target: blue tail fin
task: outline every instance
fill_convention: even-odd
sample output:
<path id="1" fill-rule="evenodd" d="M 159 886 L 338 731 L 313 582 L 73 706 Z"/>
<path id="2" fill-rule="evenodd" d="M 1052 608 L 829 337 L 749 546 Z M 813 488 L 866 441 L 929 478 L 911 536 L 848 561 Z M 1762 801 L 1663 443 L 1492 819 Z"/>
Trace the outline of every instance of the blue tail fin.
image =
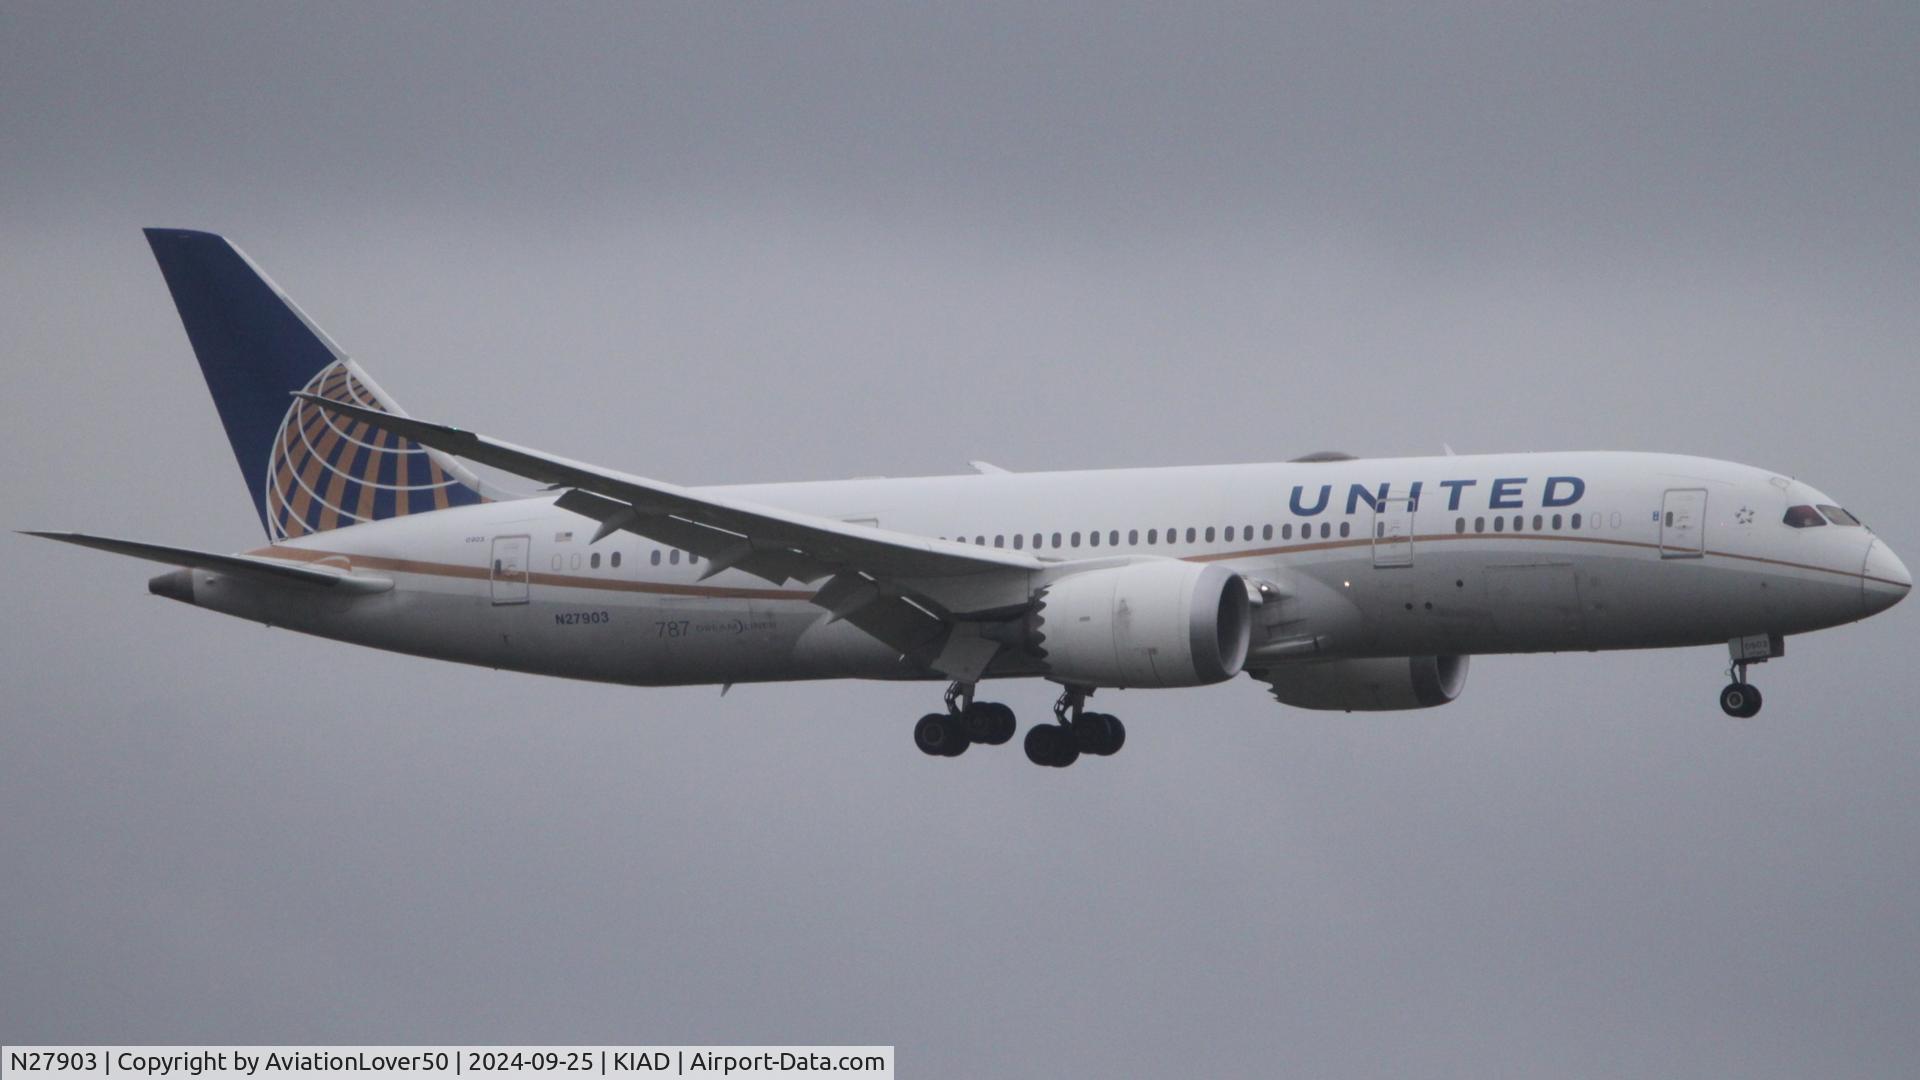
<path id="1" fill-rule="evenodd" d="M 404 416 L 403 411 L 237 248 L 215 233 L 147 228 L 146 235 L 168 285 L 270 541 L 372 520 L 485 501 L 478 478 L 448 457 L 359 423 L 344 423 L 291 395 L 298 390 Z"/>

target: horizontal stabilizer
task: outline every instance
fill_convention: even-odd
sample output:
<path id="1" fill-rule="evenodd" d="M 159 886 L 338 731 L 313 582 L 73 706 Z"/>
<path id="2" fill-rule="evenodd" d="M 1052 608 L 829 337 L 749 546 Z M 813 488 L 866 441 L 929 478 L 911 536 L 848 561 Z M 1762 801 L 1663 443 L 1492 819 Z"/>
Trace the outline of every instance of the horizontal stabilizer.
<path id="1" fill-rule="evenodd" d="M 356 592 L 378 592 L 393 588 L 392 578 L 311 564 L 295 564 L 252 556 L 219 554 L 150 543 L 69 532 L 28 531 L 23 534 L 176 566 L 189 567 L 279 584 L 291 583 Z"/>

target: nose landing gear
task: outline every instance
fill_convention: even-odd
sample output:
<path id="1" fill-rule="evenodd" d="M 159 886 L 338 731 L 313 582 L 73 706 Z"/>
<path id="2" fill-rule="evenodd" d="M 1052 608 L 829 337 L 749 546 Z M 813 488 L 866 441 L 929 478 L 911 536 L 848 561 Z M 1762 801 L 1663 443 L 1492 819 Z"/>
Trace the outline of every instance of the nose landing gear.
<path id="1" fill-rule="evenodd" d="M 1747 679 L 1747 666 L 1784 655 L 1784 638 L 1777 634 L 1757 634 L 1734 638 L 1729 641 L 1730 667 L 1727 671 L 1731 682 L 1720 692 L 1720 707 L 1729 717 L 1744 719 L 1757 715 L 1762 705 L 1762 694 Z"/>
<path id="2" fill-rule="evenodd" d="M 1744 719 L 1757 715 L 1762 705 L 1762 695 L 1758 689 L 1745 681 L 1745 665 L 1741 664 L 1732 682 L 1720 692 L 1720 706 L 1727 716 Z"/>

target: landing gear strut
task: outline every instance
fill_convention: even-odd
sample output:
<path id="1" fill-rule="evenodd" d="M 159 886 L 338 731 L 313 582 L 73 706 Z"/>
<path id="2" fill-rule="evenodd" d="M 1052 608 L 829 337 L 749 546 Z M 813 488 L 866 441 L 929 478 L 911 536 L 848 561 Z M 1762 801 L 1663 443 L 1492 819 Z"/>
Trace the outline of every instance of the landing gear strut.
<path id="1" fill-rule="evenodd" d="M 1036 725 L 1029 729 L 1025 742 L 1026 754 L 1034 764 L 1053 767 L 1065 767 L 1074 763 L 1082 753 L 1106 756 L 1117 752 L 1125 742 L 1125 727 L 1118 718 L 1108 714 L 1085 711 L 1085 699 L 1093 692 L 1089 689 L 1069 686 L 1063 690 L 1053 709 L 1057 723 L 1049 725 Z"/>
<path id="2" fill-rule="evenodd" d="M 914 732 L 915 743 L 924 752 L 932 756 L 955 757 L 962 753 L 972 744 L 1000 745 L 1010 740 L 1017 726 L 1014 712 L 1004 704 L 973 700 L 974 685 L 954 682 L 945 693 L 946 713 L 928 713 L 917 722 Z"/>

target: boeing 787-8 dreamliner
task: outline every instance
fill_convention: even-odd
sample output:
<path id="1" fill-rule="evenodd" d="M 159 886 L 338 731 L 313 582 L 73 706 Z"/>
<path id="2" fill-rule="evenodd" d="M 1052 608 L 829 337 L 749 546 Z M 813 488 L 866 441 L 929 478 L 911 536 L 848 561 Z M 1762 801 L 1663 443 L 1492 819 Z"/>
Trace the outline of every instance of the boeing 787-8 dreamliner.
<path id="1" fill-rule="evenodd" d="M 1653 452 L 1575 452 L 1365 459 L 1326 453 L 1279 463 L 1018 474 L 978 462 L 972 475 L 692 488 L 595 466 L 410 417 L 231 242 L 205 231 L 147 230 L 266 533 L 267 544 L 233 555 L 74 533 L 38 535 L 178 566 L 150 581 L 151 592 L 214 611 L 376 648 L 519 671 L 644 686 L 851 678 L 946 682 L 944 706 L 921 717 L 912 732 L 921 751 L 942 757 L 1011 739 L 1013 711 L 976 695 L 983 681 L 1043 678 L 1061 687 L 1050 722 L 1028 726 L 1024 750 L 1035 763 L 1059 767 L 1122 747 L 1124 724 L 1086 706 L 1096 689 L 1193 687 L 1250 675 L 1288 706 L 1340 710 L 1412 709 L 1451 703 L 1462 691 L 1471 654 L 1727 645 L 1731 661 L 1721 709 L 1748 718 L 1761 708 L 1747 665 L 1783 655 L 1785 636 L 1858 621 L 1907 595 L 1911 576 L 1887 544 L 1828 496 L 1783 474 L 1729 462 Z M 468 461 L 527 478 L 543 490 L 531 496 L 493 486 Z"/>

